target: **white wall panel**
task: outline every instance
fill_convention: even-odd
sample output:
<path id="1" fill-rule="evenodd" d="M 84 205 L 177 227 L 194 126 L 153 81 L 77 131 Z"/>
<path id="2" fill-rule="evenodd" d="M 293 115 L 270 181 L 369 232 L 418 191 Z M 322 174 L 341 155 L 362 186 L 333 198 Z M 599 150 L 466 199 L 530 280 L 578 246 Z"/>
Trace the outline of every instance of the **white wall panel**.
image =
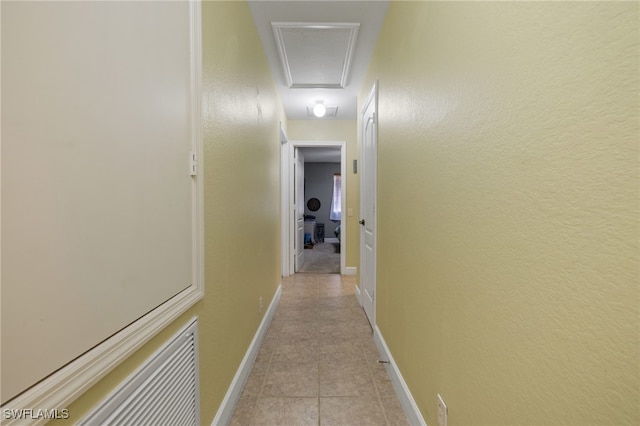
<path id="1" fill-rule="evenodd" d="M 187 2 L 2 2 L 2 397 L 3 403 L 69 362 L 192 284 L 193 251 L 192 180 L 188 173 L 187 156 L 191 146 L 191 104 L 189 6 Z"/>

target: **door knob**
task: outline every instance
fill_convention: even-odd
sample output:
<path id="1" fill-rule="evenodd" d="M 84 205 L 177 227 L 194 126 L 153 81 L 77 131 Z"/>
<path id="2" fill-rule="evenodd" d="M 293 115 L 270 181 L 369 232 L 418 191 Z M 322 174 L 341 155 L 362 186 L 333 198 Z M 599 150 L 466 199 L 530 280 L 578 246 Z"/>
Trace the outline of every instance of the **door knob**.
<path id="1" fill-rule="evenodd" d="M 359 221 L 359 224 L 364 226 L 365 224 L 365 220 L 363 219 Z"/>

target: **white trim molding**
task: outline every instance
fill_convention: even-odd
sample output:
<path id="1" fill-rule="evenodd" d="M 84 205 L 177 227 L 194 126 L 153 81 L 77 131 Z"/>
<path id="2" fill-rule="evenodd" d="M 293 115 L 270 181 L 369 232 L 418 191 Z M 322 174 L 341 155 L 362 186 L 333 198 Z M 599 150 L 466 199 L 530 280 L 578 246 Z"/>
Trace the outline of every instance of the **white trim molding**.
<path id="1" fill-rule="evenodd" d="M 281 144 L 280 161 L 281 176 L 280 181 L 281 189 L 280 193 L 281 209 L 281 277 L 287 277 L 293 273 L 290 269 L 290 264 L 289 241 L 290 235 L 288 211 L 290 202 L 289 185 L 289 172 L 288 161 L 289 149 L 288 144 L 289 142 L 282 122 L 280 122 L 280 140 Z"/>
<path id="2" fill-rule="evenodd" d="M 357 267 L 348 267 L 344 266 L 342 274 L 345 275 L 357 275 Z"/>
<path id="3" fill-rule="evenodd" d="M 385 367 L 408 420 L 410 425 L 416 425 L 427 426 L 427 425 L 405 381 L 395 362 L 378 326 L 374 326 L 374 341 L 383 360 L 387 360 L 389 362 Z"/>
<path id="4" fill-rule="evenodd" d="M 204 160 L 202 112 L 202 16 L 200 0 L 192 0 L 189 2 L 190 24 L 191 88 L 191 151 L 197 155 L 198 173 L 192 180 L 192 198 L 193 260 L 192 267 L 193 281 L 200 292 L 204 295 L 204 186 Z"/>
<path id="5" fill-rule="evenodd" d="M 244 386 L 248 378 L 255 360 L 260 349 L 263 340 L 270 325 L 279 302 L 282 290 L 282 285 L 280 285 L 277 290 L 253 338 L 220 406 L 212 422 L 212 426 L 220 426 L 229 424 L 236 406 L 240 398 Z"/>
<path id="6" fill-rule="evenodd" d="M 199 172 L 192 180 L 193 211 L 192 216 L 192 241 L 193 256 L 191 285 L 90 350 L 77 358 L 3 405 L 0 410 L 34 411 L 41 410 L 64 409 L 167 326 L 173 322 L 196 303 L 204 296 L 203 190 L 203 173 Z M 201 79 L 202 72 L 201 59 L 201 4 L 199 0 L 189 1 L 191 74 L 191 148 L 199 160 L 199 167 L 202 168 Z M 43 424 L 51 419 L 35 418 L 19 418 L 3 419 L 2 425 L 20 425 Z"/>

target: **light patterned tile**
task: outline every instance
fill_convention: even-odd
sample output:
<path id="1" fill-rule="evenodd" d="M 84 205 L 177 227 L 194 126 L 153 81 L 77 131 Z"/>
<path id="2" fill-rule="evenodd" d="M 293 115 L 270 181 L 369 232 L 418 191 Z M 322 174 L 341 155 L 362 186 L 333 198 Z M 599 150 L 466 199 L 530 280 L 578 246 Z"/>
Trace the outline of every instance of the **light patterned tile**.
<path id="1" fill-rule="evenodd" d="M 254 411 L 257 404 L 258 398 L 256 397 L 245 396 L 243 395 L 238 402 L 235 409 L 229 424 L 229 426 L 246 426 L 252 424 Z"/>
<path id="2" fill-rule="evenodd" d="M 267 337 L 270 344 L 276 344 L 270 339 L 316 339 L 318 335 L 318 328 L 317 321 L 313 320 L 302 321 L 288 320 L 282 320 L 270 327 L 267 333 Z"/>
<path id="3" fill-rule="evenodd" d="M 381 356 L 373 340 L 373 336 L 372 335 L 364 337 L 360 335 L 359 341 L 362 346 L 364 352 L 368 359 L 370 363 L 375 363 L 379 360 L 381 360 Z"/>
<path id="4" fill-rule="evenodd" d="M 344 322 L 349 321 L 355 321 L 364 324 L 369 324 L 362 308 L 356 305 L 357 306 L 324 306 L 318 309 L 318 316 L 320 320 L 327 321 L 335 319 L 339 319 Z"/>
<path id="5" fill-rule="evenodd" d="M 345 323 L 336 322 L 332 323 L 323 322 L 318 327 L 318 338 L 325 340 L 333 339 L 338 340 L 351 339 L 356 341 L 361 337 L 371 336 L 371 331 L 368 326 L 356 325 Z"/>
<path id="6" fill-rule="evenodd" d="M 304 321 L 317 320 L 319 311 L 317 306 L 303 306 L 301 307 L 292 307 L 288 309 L 279 309 L 274 316 L 273 322 L 288 321 Z"/>
<path id="7" fill-rule="evenodd" d="M 369 426 L 381 426 L 386 425 L 385 417 L 377 397 L 370 397 L 366 398 L 356 397 L 332 397 L 328 398 L 320 398 L 320 426 L 344 426 L 348 425 Z"/>
<path id="8" fill-rule="evenodd" d="M 322 361 L 320 364 L 319 381 L 320 379 L 320 396 L 376 396 L 376 390 L 371 373 L 367 365 L 361 362 L 355 361 L 342 362 L 332 361 Z"/>
<path id="9" fill-rule="evenodd" d="M 281 398 L 266 397 L 264 398 L 259 398 L 256 405 L 252 425 L 266 425 L 270 426 L 281 425 L 285 426 L 300 425 L 318 425 L 318 398 Z"/>
<path id="10" fill-rule="evenodd" d="M 274 345 L 272 341 L 263 342 L 252 367 L 252 370 L 265 371 L 269 364 L 271 360 L 272 354 L 274 349 Z"/>
<path id="11" fill-rule="evenodd" d="M 354 295 L 342 295 L 338 296 L 320 296 L 318 300 L 318 305 L 320 309 L 333 308 L 354 308 L 359 307 L 357 300 Z"/>
<path id="12" fill-rule="evenodd" d="M 318 328 L 317 321 L 288 321 L 283 324 L 282 330 L 281 328 L 280 332 L 281 338 L 294 339 L 316 339 L 318 335 Z"/>
<path id="13" fill-rule="evenodd" d="M 248 377 L 243 389 L 242 395 L 251 396 L 255 396 L 256 398 L 260 394 L 267 375 L 266 371 L 262 372 L 252 370 Z"/>
<path id="14" fill-rule="evenodd" d="M 381 402 L 387 421 L 390 426 L 409 426 L 409 422 L 397 397 L 393 397 L 389 398 L 381 398 Z"/>
<path id="15" fill-rule="evenodd" d="M 386 369 L 388 364 L 372 363 L 370 361 L 369 365 L 370 365 L 373 378 L 377 391 L 380 396 L 384 398 L 392 398 L 396 397 L 395 390 Z"/>
<path id="16" fill-rule="evenodd" d="M 272 362 L 277 363 L 289 362 L 302 363 L 317 362 L 319 356 L 317 339 L 278 339 L 277 343 L 274 347 L 272 358 Z"/>
<path id="17" fill-rule="evenodd" d="M 358 362 L 365 364 L 367 360 L 358 342 L 351 339 L 337 340 L 327 339 L 322 341 L 323 343 L 318 345 L 319 349 L 320 361 L 328 363 L 331 362 L 335 363 Z"/>
<path id="18" fill-rule="evenodd" d="M 380 357 L 373 341 L 371 328 L 354 295 L 356 276 L 297 274 L 283 279 L 282 295 L 271 325 L 264 340 L 231 421 L 231 425 L 406 425 L 407 421 L 384 365 L 376 363 Z"/>
<path id="19" fill-rule="evenodd" d="M 312 397 L 318 395 L 318 363 L 286 363 L 272 363 L 266 376 L 261 395 L 266 396 Z"/>
<path id="20" fill-rule="evenodd" d="M 319 308 L 318 301 L 316 297 L 298 297 L 292 298 L 290 297 L 283 300 L 278 306 L 278 310 L 291 310 L 289 309 L 298 310 L 307 310 L 312 309 L 318 312 Z"/>
<path id="21" fill-rule="evenodd" d="M 318 274 L 295 274 L 294 277 L 294 281 L 296 285 L 315 285 L 317 286 L 319 281 Z"/>
<path id="22" fill-rule="evenodd" d="M 316 302 L 318 295 L 318 288 L 297 288 L 290 291 L 290 295 L 302 301 L 305 300 Z"/>
<path id="23" fill-rule="evenodd" d="M 319 283 L 328 283 L 333 282 L 342 283 L 343 281 L 343 276 L 339 274 L 317 274 Z"/>

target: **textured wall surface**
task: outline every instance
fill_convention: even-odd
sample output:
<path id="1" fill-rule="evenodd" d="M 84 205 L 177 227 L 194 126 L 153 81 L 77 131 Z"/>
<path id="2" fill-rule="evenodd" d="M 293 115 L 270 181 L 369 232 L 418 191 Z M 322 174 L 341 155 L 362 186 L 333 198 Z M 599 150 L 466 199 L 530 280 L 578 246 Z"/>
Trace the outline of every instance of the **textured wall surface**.
<path id="1" fill-rule="evenodd" d="M 359 266 L 359 175 L 353 173 L 352 164 L 354 159 L 358 159 L 356 122 L 349 120 L 289 120 L 288 124 L 287 135 L 290 141 L 346 141 L 346 176 L 343 176 L 342 184 L 346 189 L 346 209 L 352 208 L 353 216 L 349 217 L 345 214 L 346 234 L 346 253 L 345 260 L 347 268 Z"/>
<path id="2" fill-rule="evenodd" d="M 428 424 L 436 424 L 436 393 L 442 394 L 449 407 L 449 424 L 639 425 L 640 421 L 639 215 L 638 207 L 639 27 L 638 2 L 392 2 L 360 97 L 364 99 L 374 79 L 379 79 L 378 325 Z"/>
<path id="3" fill-rule="evenodd" d="M 257 329 L 264 313 L 258 311 L 258 298 L 262 297 L 266 309 L 280 282 L 280 236 L 279 187 L 280 159 L 279 122 L 286 120 L 246 2 L 203 2 L 203 71 L 204 167 L 205 227 L 205 298 L 147 344 L 69 407 L 72 422 L 76 421 L 124 379 L 161 345 L 194 316 L 199 318 L 200 352 L 201 424 L 210 424 Z"/>

